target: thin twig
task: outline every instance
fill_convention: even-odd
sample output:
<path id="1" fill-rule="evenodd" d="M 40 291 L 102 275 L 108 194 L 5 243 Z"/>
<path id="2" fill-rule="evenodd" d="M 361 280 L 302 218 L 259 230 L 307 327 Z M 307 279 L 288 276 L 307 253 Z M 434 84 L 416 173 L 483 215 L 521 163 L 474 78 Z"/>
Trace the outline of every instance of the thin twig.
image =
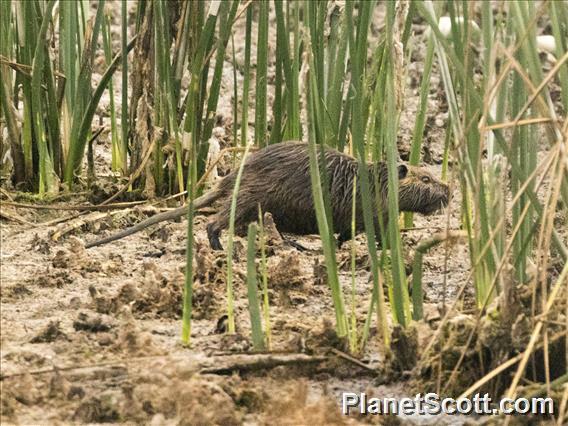
<path id="1" fill-rule="evenodd" d="M 377 370 L 364 363 L 357 359 L 351 356 L 346 353 L 339 350 L 335 348 L 331 348 L 331 351 L 336 355 L 362 368 L 366 370 L 371 371 L 377 374 Z"/>
<path id="2" fill-rule="evenodd" d="M 18 208 L 22 208 L 42 210 L 53 210 L 88 211 L 103 211 L 115 209 L 122 209 L 145 203 L 147 202 L 143 200 L 141 201 L 123 202 L 104 205 L 46 205 L 11 202 L 4 202 L 1 204 Z"/>

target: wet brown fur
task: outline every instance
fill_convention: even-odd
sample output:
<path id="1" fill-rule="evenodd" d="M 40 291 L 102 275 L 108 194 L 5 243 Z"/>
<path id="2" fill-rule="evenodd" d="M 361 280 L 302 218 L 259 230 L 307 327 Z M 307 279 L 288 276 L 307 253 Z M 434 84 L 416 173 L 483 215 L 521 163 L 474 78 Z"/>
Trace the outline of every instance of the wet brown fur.
<path id="1" fill-rule="evenodd" d="M 235 228 L 241 231 L 258 218 L 258 205 L 265 212 L 270 212 L 279 231 L 298 235 L 317 234 L 318 229 L 312 194 L 308 144 L 301 142 L 284 142 L 269 146 L 250 155 L 245 164 L 238 194 L 235 221 Z M 352 188 L 354 178 L 358 173 L 358 164 L 355 158 L 326 147 L 325 153 L 334 231 L 339 234 L 340 242 L 351 238 Z M 448 203 L 449 193 L 448 186 L 436 178 L 424 168 L 399 165 L 399 210 L 431 214 Z M 212 249 L 222 249 L 219 239 L 222 230 L 228 228 L 232 193 L 238 171 L 233 171 L 219 182 L 216 188 L 194 202 L 195 209 L 199 209 L 219 201 L 219 206 L 206 227 Z M 387 197 L 388 191 L 387 169 L 385 164 L 369 165 L 370 187 L 375 195 L 375 173 L 377 173 L 379 208 L 374 214 L 375 227 L 378 231 L 378 214 L 382 215 L 385 225 L 388 219 Z M 87 245 L 91 247 L 113 241 L 141 230 L 155 223 L 179 217 L 186 213 L 186 206 L 175 210 L 154 216 L 116 235 Z M 359 190 L 357 194 L 356 229 L 359 234 L 364 229 Z"/>

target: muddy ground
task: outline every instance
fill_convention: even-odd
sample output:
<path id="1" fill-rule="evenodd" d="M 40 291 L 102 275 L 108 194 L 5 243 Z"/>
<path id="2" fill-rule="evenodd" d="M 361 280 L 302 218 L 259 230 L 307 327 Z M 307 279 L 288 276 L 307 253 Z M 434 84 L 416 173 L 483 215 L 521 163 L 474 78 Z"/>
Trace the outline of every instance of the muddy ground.
<path id="1" fill-rule="evenodd" d="M 365 391 L 376 396 L 413 396 L 415 390 L 403 373 L 387 370 L 374 321 L 367 349 L 358 358 L 362 366 L 340 354 L 344 349 L 333 333 L 334 316 L 319 237 L 291 238 L 310 249 L 301 252 L 274 236 L 268 247 L 269 284 L 272 352 L 252 355 L 245 283 L 245 240 L 237 238 L 234 258 L 237 335 L 224 334 L 226 307 L 226 254 L 210 250 L 205 233 L 206 216 L 197 216 L 195 231 L 195 279 L 191 348 L 180 344 L 182 288 L 184 283 L 186 222 L 164 223 L 109 245 L 86 250 L 83 243 L 111 234 L 148 216 L 148 208 L 135 208 L 111 213 L 85 212 L 77 218 L 74 210 L 5 209 L 24 223 L 1 220 L 1 326 L 2 422 L 26 424 L 140 422 L 155 424 L 344 424 L 411 421 L 418 424 L 462 424 L 463 417 L 419 419 L 375 418 L 338 415 L 341 391 Z M 469 258 L 466 240 L 449 247 L 438 246 L 425 257 L 423 276 L 427 321 L 420 326 L 419 343 L 425 346 L 445 304 L 450 304 L 469 275 Z M 437 71 L 433 72 L 424 149 L 425 162 L 439 175 L 448 113 Z M 449 209 L 435 216 L 415 218 L 415 229 L 402 234 L 408 264 L 413 257 L 413 247 L 440 229 L 459 227 L 460 197 L 456 187 Z M 421 40 L 414 50 L 408 69 L 405 109 L 400 126 L 400 151 L 403 158 L 407 154 L 415 117 L 424 52 Z M 357 238 L 357 318 L 361 327 L 368 309 L 371 287 L 368 256 L 363 235 Z M 215 132 L 223 145 L 231 133 L 232 59 L 228 51 L 218 112 L 220 125 Z M 98 173 L 103 186 L 113 183 L 108 169 L 110 146 L 108 138 L 101 138 L 95 148 Z M 350 248 L 347 243 L 338 253 L 343 287 L 350 288 Z M 55 205 L 87 204 L 90 196 L 78 194 L 54 201 Z M 243 20 L 235 26 L 237 63 L 243 57 Z M 471 308 L 472 283 L 467 283 L 464 311 Z M 99 107 L 103 122 L 108 122 L 108 97 Z M 8 190 L 3 197 L 21 201 L 23 196 Z M 381 27 L 381 9 L 372 25 Z M 232 165 L 229 161 L 220 167 L 221 173 Z M 418 38 L 424 27 L 415 25 Z M 115 89 L 120 86 L 119 74 L 115 79 Z"/>
<path id="2" fill-rule="evenodd" d="M 180 345 L 181 294 L 185 261 L 186 223 L 167 223 L 107 246 L 84 250 L 83 241 L 95 238 L 92 231 L 81 230 L 57 243 L 50 241 L 47 228 L 2 223 L 2 375 L 23 374 L 3 379 L 3 412 L 7 419 L 24 424 L 49 421 L 105 422 L 121 420 L 149 421 L 193 419 L 192 424 L 212 422 L 227 424 L 249 419 L 268 423 L 285 412 L 291 423 L 313 416 L 316 423 L 345 422 L 336 415 L 340 391 L 373 389 L 379 395 L 404 393 L 404 382 L 381 386 L 381 359 L 377 357 L 379 343 L 373 326 L 370 343 L 361 361 L 378 370 L 378 374 L 336 356 L 328 348 L 338 346 L 333 331 L 334 312 L 325 276 L 319 238 L 314 236 L 297 240 L 314 251 L 302 252 L 277 241 L 269 246 L 268 262 L 273 353 L 283 358 L 272 360 L 269 354 L 251 360 L 231 355 L 251 351 L 245 280 L 244 240 L 236 240 L 235 308 L 238 335 L 224 335 L 226 254 L 209 249 L 204 229 L 205 217 L 198 217 L 196 228 L 196 275 L 191 349 Z M 424 279 L 429 312 L 436 312 L 443 280 L 443 250 L 426 258 Z M 365 242 L 361 237 L 357 242 L 357 318 L 364 322 L 371 288 Z M 449 259 L 448 274 L 464 278 L 467 272 L 465 247 L 454 247 L 463 254 Z M 343 284 L 348 288 L 350 281 L 348 247 L 338 252 Z M 18 212 L 29 221 L 46 221 L 62 213 L 58 212 Z M 441 216 L 418 220 L 417 225 L 442 226 L 446 217 Z M 428 234 L 419 230 L 406 238 L 412 244 Z M 448 279 L 448 301 L 460 280 Z M 215 374 L 198 373 L 217 367 Z M 123 224 L 114 222 L 112 229 Z"/>

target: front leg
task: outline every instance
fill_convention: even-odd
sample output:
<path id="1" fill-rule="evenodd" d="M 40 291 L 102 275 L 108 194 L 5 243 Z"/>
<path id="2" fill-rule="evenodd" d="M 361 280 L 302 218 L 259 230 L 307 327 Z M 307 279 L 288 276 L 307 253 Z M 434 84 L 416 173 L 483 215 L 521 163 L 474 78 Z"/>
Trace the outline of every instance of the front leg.
<path id="1" fill-rule="evenodd" d="M 340 250 L 344 242 L 351 240 L 351 234 L 347 231 L 340 233 L 337 238 L 337 248 Z"/>
<path id="2" fill-rule="evenodd" d="M 283 241 L 290 246 L 297 249 L 298 251 L 303 252 L 309 251 L 311 250 L 296 241 L 288 238 L 283 238 Z"/>
<path id="3" fill-rule="evenodd" d="M 383 244 L 382 237 L 380 233 L 381 232 L 376 232 L 375 238 L 376 240 L 376 246 L 377 250 L 381 250 L 383 248 Z"/>

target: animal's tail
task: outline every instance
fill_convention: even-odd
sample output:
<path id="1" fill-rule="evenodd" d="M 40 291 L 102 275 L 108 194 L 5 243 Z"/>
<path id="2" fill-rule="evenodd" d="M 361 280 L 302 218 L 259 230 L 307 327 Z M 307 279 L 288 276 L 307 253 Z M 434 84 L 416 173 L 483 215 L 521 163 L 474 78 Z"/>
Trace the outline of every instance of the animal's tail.
<path id="1" fill-rule="evenodd" d="M 217 188 L 199 197 L 194 200 L 194 210 L 198 210 L 202 208 L 210 206 L 214 202 L 216 201 L 224 195 L 224 188 Z M 183 208 L 187 208 L 186 204 Z"/>
<path id="2" fill-rule="evenodd" d="M 131 227 L 111 236 L 86 244 L 85 247 L 88 248 L 94 247 L 106 244 L 110 242 L 115 241 L 136 233 L 150 226 L 164 221 L 171 220 L 181 217 L 187 213 L 188 206 L 185 205 L 176 209 L 158 214 L 151 217 Z M 200 209 L 209 206 L 223 195 L 223 190 L 214 190 L 194 200 L 194 209 Z"/>

